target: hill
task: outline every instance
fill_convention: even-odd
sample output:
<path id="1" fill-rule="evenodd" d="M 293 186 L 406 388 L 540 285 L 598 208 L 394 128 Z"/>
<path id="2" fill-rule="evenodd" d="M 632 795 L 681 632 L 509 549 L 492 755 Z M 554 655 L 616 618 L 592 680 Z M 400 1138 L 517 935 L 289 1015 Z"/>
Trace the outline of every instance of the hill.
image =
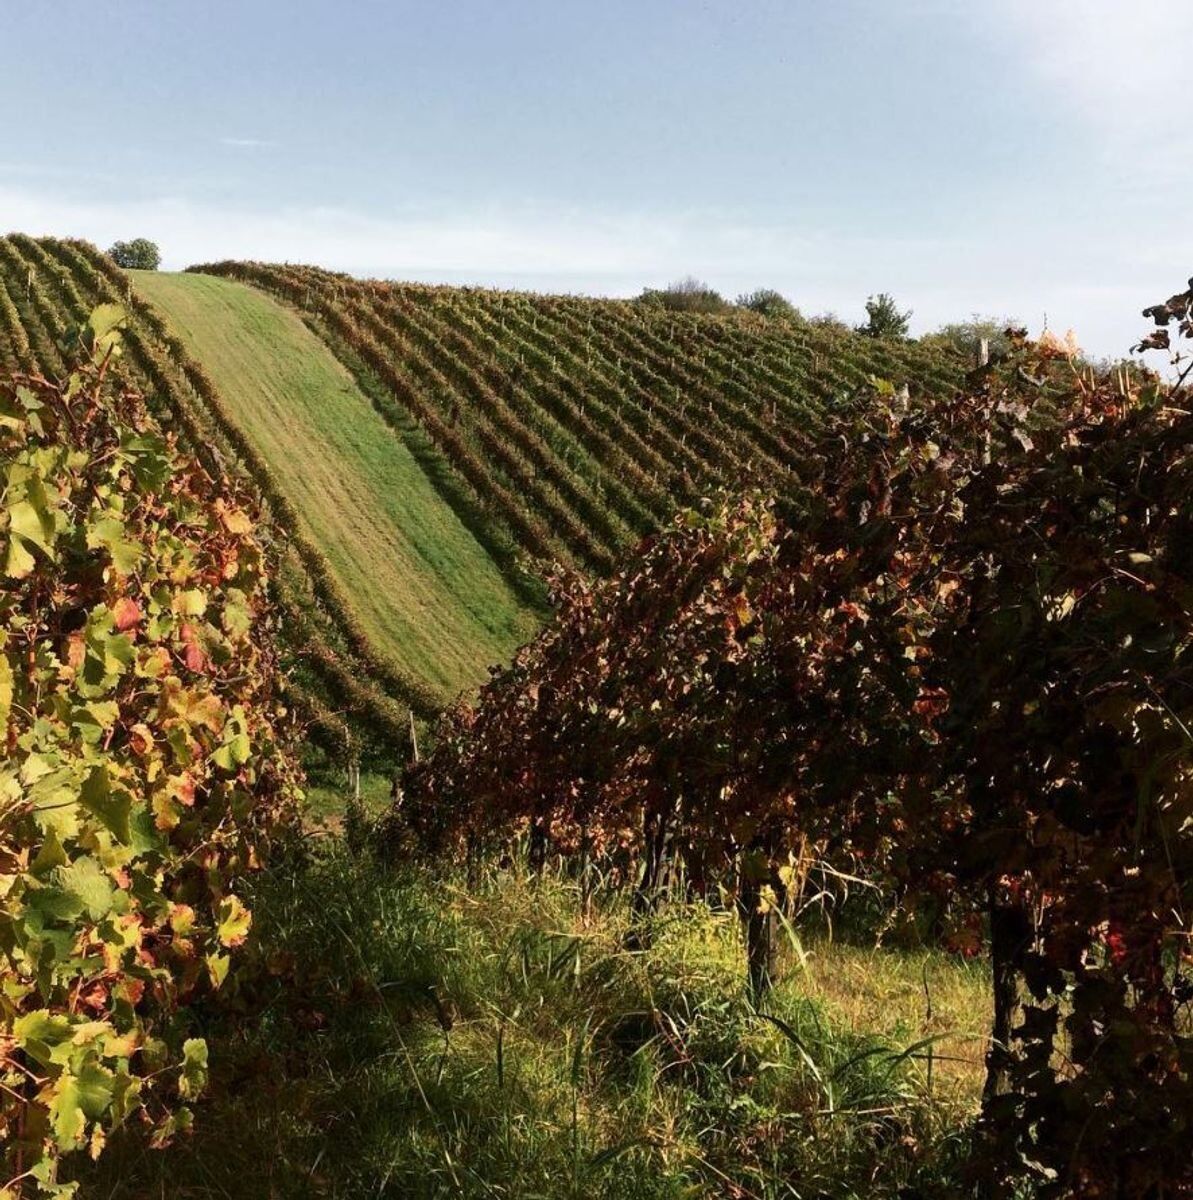
<path id="1" fill-rule="evenodd" d="M 832 327 L 741 312 L 720 316 L 668 312 L 632 302 L 367 281 L 310 267 L 225 262 L 190 269 L 249 282 L 292 305 L 347 366 L 399 434 L 415 422 L 489 519 L 488 543 L 498 552 L 509 542 L 529 556 L 555 558 L 605 573 L 628 544 L 670 520 L 676 510 L 715 489 L 759 483 L 776 492 L 797 475 L 821 415 L 876 376 L 920 393 L 952 392 L 963 377 L 959 360 L 912 343 L 874 340 Z"/>
<path id="2" fill-rule="evenodd" d="M 410 710 L 430 715 L 446 697 L 418 678 L 369 638 L 340 583 L 299 512 L 279 487 L 272 468 L 242 430 L 238 417 L 185 345 L 112 262 L 87 243 L 11 235 L 0 239 L 0 364 L 7 369 L 22 368 L 62 377 L 67 366 L 60 339 L 98 304 L 118 302 L 125 307 L 124 355 L 116 365 L 123 378 L 146 393 L 153 415 L 199 458 L 213 482 L 228 477 L 256 501 L 253 517 L 269 552 L 287 656 L 288 701 L 299 709 L 320 741 L 353 754 L 378 749 L 391 753 L 406 740 Z"/>
<path id="3" fill-rule="evenodd" d="M 711 492 L 758 484 L 775 494 L 800 478 L 810 442 L 829 410 L 847 402 L 875 377 L 928 394 L 952 393 L 963 373 L 957 359 L 913 343 L 876 341 L 830 326 L 740 312 L 719 316 L 668 312 L 636 303 L 358 280 L 312 267 L 220 262 L 180 276 L 123 272 L 87 243 L 12 236 L 0 240 L 0 364 L 63 371 L 58 337 L 99 302 L 120 300 L 130 312 L 125 368 L 217 476 L 229 471 L 256 491 L 275 554 L 296 698 L 319 734 L 390 759 L 403 751 L 409 710 L 429 716 L 532 633 L 540 613 L 542 563 L 555 558 L 587 573 L 607 574 L 626 548 Z"/>
<path id="4" fill-rule="evenodd" d="M 446 699 L 474 683 L 529 636 L 538 622 L 493 561 L 439 494 L 403 440 L 394 436 L 343 367 L 293 313 L 264 293 L 229 279 L 132 271 L 135 288 L 163 314 L 227 400 L 241 429 L 266 461 L 295 510 L 306 536 L 319 546 L 371 641 Z"/>

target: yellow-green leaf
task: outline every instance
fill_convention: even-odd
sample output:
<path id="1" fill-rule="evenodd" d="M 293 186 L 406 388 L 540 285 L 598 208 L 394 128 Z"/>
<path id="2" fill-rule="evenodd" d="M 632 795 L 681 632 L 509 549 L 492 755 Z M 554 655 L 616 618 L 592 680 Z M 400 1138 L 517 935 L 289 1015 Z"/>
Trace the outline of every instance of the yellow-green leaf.
<path id="1" fill-rule="evenodd" d="M 200 1038 L 192 1038 L 184 1041 L 182 1070 L 179 1082 L 179 1092 L 184 1098 L 193 1099 L 201 1093 L 207 1082 L 208 1050 L 205 1040 Z"/>
<path id="2" fill-rule="evenodd" d="M 87 531 L 87 545 L 93 549 L 104 549 L 108 551 L 113 565 L 121 574 L 131 574 L 136 568 L 140 560 L 142 551 L 138 543 L 125 537 L 125 526 L 123 520 L 113 514 L 106 514 L 90 524 Z"/>
<path id="3" fill-rule="evenodd" d="M 208 602 L 205 593 L 197 589 L 191 589 L 179 593 L 175 596 L 172 607 L 176 613 L 188 616 L 202 616 L 206 611 Z"/>
<path id="4" fill-rule="evenodd" d="M 213 987 L 217 989 L 222 985 L 226 978 L 229 970 L 230 962 L 229 955 L 213 953 L 207 955 L 205 960 Z"/>
<path id="5" fill-rule="evenodd" d="M 98 921 L 112 909 L 115 890 L 110 878 L 94 858 L 85 855 L 69 865 L 57 869 L 55 876 L 57 884 L 64 890 L 78 897 L 85 911 L 92 921 Z"/>
<path id="6" fill-rule="evenodd" d="M 106 765 L 93 767 L 80 791 L 80 803 L 92 813 L 123 843 L 127 844 L 131 839 L 130 820 L 132 801 L 127 792 L 112 789 Z"/>
<path id="7" fill-rule="evenodd" d="M 0 649 L 0 743 L 4 740 L 14 695 L 14 678 L 11 665 L 6 654 Z"/>
<path id="8" fill-rule="evenodd" d="M 245 940 L 251 926 L 251 913 L 236 896 L 229 896 L 221 901 L 219 909 L 217 934 L 221 944 L 227 947 L 237 946 Z"/>

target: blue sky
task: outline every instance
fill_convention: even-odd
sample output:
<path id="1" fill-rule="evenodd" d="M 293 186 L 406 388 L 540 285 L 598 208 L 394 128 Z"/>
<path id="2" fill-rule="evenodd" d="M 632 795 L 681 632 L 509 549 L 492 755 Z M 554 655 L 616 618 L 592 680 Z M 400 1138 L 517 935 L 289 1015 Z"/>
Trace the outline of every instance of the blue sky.
<path id="1" fill-rule="evenodd" d="M 917 332 L 977 311 L 1075 331 L 1092 353 L 1124 351 L 1140 331 L 1139 308 L 1180 288 L 1193 269 L 1193 125 L 1178 106 L 1187 89 L 1193 5 L 1175 0 L 816 0 L 583 0 L 402 1 L 398 0 L 120 0 L 115 4 L 0 0 L 0 99 L 8 116 L 0 149 L 0 227 L 110 240 L 143 234 L 159 241 L 171 268 L 223 256 L 291 259 L 369 274 L 623 295 L 693 273 L 731 295 L 758 285 L 778 287 L 805 310 L 860 319 L 866 294 L 887 289 L 914 311 Z"/>

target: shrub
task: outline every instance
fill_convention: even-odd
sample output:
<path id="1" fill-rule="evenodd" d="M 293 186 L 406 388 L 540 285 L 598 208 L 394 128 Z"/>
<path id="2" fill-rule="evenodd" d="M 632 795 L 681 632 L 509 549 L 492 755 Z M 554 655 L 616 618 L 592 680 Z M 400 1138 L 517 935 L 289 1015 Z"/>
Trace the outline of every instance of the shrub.
<path id="1" fill-rule="evenodd" d="M 137 238 L 130 241 L 118 241 L 108 250 L 109 255 L 118 266 L 124 269 L 157 270 L 161 260 L 160 250 L 156 243 L 144 238 Z"/>
<path id="2" fill-rule="evenodd" d="M 705 283 L 691 276 L 673 283 L 662 289 L 645 289 L 639 298 L 639 303 L 674 311 L 704 313 L 723 313 L 731 310 L 732 306 L 720 294 Z"/>
<path id="3" fill-rule="evenodd" d="M 850 335 L 854 332 L 850 325 L 837 314 L 830 311 L 813 315 L 808 319 L 811 326 L 826 333 L 839 336 Z"/>
<path id="4" fill-rule="evenodd" d="M 761 288 L 738 296 L 736 305 L 768 317 L 798 318 L 800 314 L 798 309 L 777 290 L 766 288 Z"/>
<path id="5" fill-rule="evenodd" d="M 976 360 L 982 340 L 986 340 L 991 359 L 1002 359 L 1012 352 L 1013 344 L 1012 332 L 1022 328 L 1022 323 L 1012 318 L 996 319 L 975 314 L 967 321 L 947 324 L 920 339 L 924 344 L 952 349 L 972 362 Z"/>
<path id="6" fill-rule="evenodd" d="M 53 1189 L 58 1155 L 84 1147 L 98 1155 L 110 1130 L 136 1116 L 162 1145 L 192 1121 L 187 1104 L 204 1086 L 208 1052 L 192 1013 L 201 999 L 236 988 L 233 960 L 252 918 L 236 891 L 237 877 L 258 862 L 271 827 L 295 792 L 295 771 L 283 740 L 260 547 L 245 502 L 217 486 L 156 427 L 138 394 L 112 388 L 107 373 L 119 340 L 120 308 L 100 307 L 76 339 L 90 360 L 61 385 L 19 376 L 0 384 L 0 570 L 0 741 L 0 1006 L 0 1157 L 12 1186 Z"/>

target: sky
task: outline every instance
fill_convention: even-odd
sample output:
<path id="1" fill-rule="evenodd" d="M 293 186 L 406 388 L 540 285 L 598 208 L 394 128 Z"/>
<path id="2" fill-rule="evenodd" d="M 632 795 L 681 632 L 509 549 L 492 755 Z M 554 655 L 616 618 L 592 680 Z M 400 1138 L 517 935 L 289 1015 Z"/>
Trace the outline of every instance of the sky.
<path id="1" fill-rule="evenodd" d="M 365 275 L 625 296 L 692 274 L 730 296 L 761 286 L 778 288 L 804 311 L 861 321 L 866 296 L 886 290 L 914 312 L 914 333 L 980 313 L 1075 334 L 1093 356 L 1121 355 L 1144 331 L 1139 309 L 1184 288 L 1193 268 L 1193 125 L 1187 107 L 1193 4 L 1182 0 L 333 0 L 88 0 L 0 0 L 0 229 L 85 237 L 99 244 L 144 235 L 160 243 L 168 269 L 227 257 L 308 262 Z"/>

